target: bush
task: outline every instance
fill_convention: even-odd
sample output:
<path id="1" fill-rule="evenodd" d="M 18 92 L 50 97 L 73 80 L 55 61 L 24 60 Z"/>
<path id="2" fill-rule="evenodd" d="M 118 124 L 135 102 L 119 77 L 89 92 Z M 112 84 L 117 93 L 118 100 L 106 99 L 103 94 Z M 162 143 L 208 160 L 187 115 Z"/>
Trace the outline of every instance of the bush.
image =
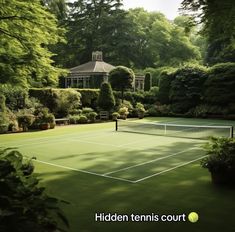
<path id="1" fill-rule="evenodd" d="M 6 106 L 11 110 L 15 110 L 22 109 L 25 107 L 27 99 L 28 99 L 28 90 L 24 88 L 21 87 L 4 84 L 5 85 L 0 85 L 0 93 L 4 95 L 6 99 Z"/>
<path id="2" fill-rule="evenodd" d="M 172 111 L 176 113 L 185 113 L 192 108 L 198 105 L 202 102 L 203 94 L 203 87 L 205 80 L 206 82 L 207 74 L 206 69 L 202 67 L 196 66 L 187 66 L 177 70 L 176 72 L 172 74 L 174 78 L 171 83 L 171 87 L 169 95 L 170 102 L 172 103 Z"/>
<path id="3" fill-rule="evenodd" d="M 40 102 L 46 107 L 57 117 L 65 117 L 72 111 L 79 108 L 81 104 L 80 100 L 81 96 L 76 90 L 72 89 L 53 89 L 43 88 L 41 89 L 30 89 L 29 92 L 30 96 L 39 99 Z"/>
<path id="4" fill-rule="evenodd" d="M 118 112 L 120 116 L 121 117 L 119 118 L 126 119 L 128 114 L 129 114 L 128 108 L 124 106 L 120 108 Z"/>
<path id="5" fill-rule="evenodd" d="M 69 123 L 72 124 L 78 124 L 79 122 L 80 116 L 78 115 L 72 115 L 74 116 L 69 116 Z"/>
<path id="6" fill-rule="evenodd" d="M 155 86 L 151 88 L 150 91 L 144 93 L 144 97 L 143 101 L 141 101 L 142 103 L 147 104 L 152 104 L 156 103 L 159 99 L 158 100 L 159 87 L 157 87 Z"/>
<path id="7" fill-rule="evenodd" d="M 201 161 L 202 167 L 206 168 L 212 173 L 212 177 L 214 182 L 220 184 L 235 184 L 235 140 L 230 138 L 211 138 L 210 142 L 206 144 L 205 149 L 208 156 Z"/>
<path id="8" fill-rule="evenodd" d="M 124 99 L 124 91 L 127 89 L 132 89 L 134 84 L 135 79 L 135 75 L 133 71 L 133 70 L 123 66 L 118 66 L 112 70 L 111 71 L 109 74 L 109 81 L 111 84 L 112 88 L 116 90 L 121 91 L 121 96 L 122 102 Z"/>
<path id="9" fill-rule="evenodd" d="M 90 113 L 95 111 L 92 109 L 92 108 L 86 107 L 82 109 L 82 114 L 86 115 L 86 116 Z"/>
<path id="10" fill-rule="evenodd" d="M 147 112 L 149 116 L 171 116 L 172 114 L 170 105 L 156 105 L 152 106 L 151 108 L 149 108 Z"/>
<path id="11" fill-rule="evenodd" d="M 79 119 L 78 118 L 78 123 L 83 124 L 87 123 L 88 121 L 87 117 L 85 115 L 81 115 Z"/>
<path id="12" fill-rule="evenodd" d="M 142 92 L 139 92 L 141 91 L 135 92 L 128 91 L 124 93 L 124 100 L 130 101 L 132 105 L 134 105 L 138 102 L 140 102 L 144 103 L 145 98 L 144 94 L 146 93 Z M 115 91 L 113 91 L 115 97 L 116 103 L 116 105 L 120 105 L 121 103 L 121 92 Z"/>
<path id="13" fill-rule="evenodd" d="M 152 85 L 152 79 L 151 72 L 150 74 L 149 72 L 145 74 L 144 89 L 144 91 L 149 91 L 151 89 Z"/>
<path id="14" fill-rule="evenodd" d="M 227 106 L 231 104 L 234 104 L 235 94 L 235 63 L 221 63 L 223 64 L 218 64 L 210 68 L 209 72 L 209 76 L 206 82 L 205 83 L 205 102 L 211 105 L 223 106 L 226 103 Z M 235 110 L 232 106 L 229 113 L 235 113 Z"/>
<path id="15" fill-rule="evenodd" d="M 169 104 L 170 102 L 170 96 L 171 84 L 174 79 L 174 72 L 172 72 L 164 71 L 163 73 L 162 71 L 159 81 L 159 91 L 158 95 L 159 101 L 163 104 Z"/>
<path id="16" fill-rule="evenodd" d="M 218 106 L 216 106 L 205 104 L 201 104 L 203 105 L 199 105 L 192 109 L 186 114 L 193 117 L 209 117 L 213 115 L 225 115 L 227 112 L 227 110 Z"/>
<path id="17" fill-rule="evenodd" d="M 146 111 L 143 104 L 141 103 L 137 103 L 136 106 L 136 108 L 138 116 L 140 119 L 144 117 Z"/>
<path id="18" fill-rule="evenodd" d="M 99 91 L 101 90 L 98 89 L 77 89 L 77 90 L 81 95 L 81 102 L 83 107 L 89 107 L 96 108 L 97 106 L 97 100 L 99 95 Z"/>
<path id="19" fill-rule="evenodd" d="M 98 114 L 95 112 L 90 112 L 87 116 L 87 117 L 90 123 L 91 121 L 92 123 L 96 121 L 96 118 Z"/>
<path id="20" fill-rule="evenodd" d="M 24 159 L 22 155 L 19 152 L 8 149 L 2 150 L 1 148 L 0 153 L 0 203 L 0 211 L 1 213 L 0 218 L 1 222 L 0 229 L 2 231 L 8 232 L 12 231 L 17 232 L 23 231 L 46 232 L 63 231 L 59 227 L 58 223 L 68 226 L 68 223 L 63 213 L 58 206 L 61 201 L 46 194 L 44 188 L 38 186 L 39 181 L 33 173 L 34 167 L 31 161 Z"/>
<path id="21" fill-rule="evenodd" d="M 113 120 L 117 120 L 120 116 L 121 115 L 117 112 L 113 112 L 115 113 L 112 113 L 112 118 Z"/>
<path id="22" fill-rule="evenodd" d="M 115 100 L 111 86 L 108 82 L 103 82 L 105 83 L 102 83 L 99 96 L 98 99 L 98 106 L 103 110 L 108 111 L 112 110 L 115 105 Z"/>
<path id="23" fill-rule="evenodd" d="M 34 115 L 27 114 L 29 115 L 21 115 L 17 116 L 18 123 L 19 125 L 23 130 L 23 131 L 27 131 L 29 127 L 33 124 L 34 120 Z"/>

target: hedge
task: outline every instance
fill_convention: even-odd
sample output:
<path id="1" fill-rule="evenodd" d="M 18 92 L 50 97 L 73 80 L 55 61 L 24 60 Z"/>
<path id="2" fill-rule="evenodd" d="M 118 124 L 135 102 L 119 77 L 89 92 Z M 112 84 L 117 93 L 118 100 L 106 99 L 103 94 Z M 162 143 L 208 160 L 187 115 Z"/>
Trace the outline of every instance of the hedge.
<path id="1" fill-rule="evenodd" d="M 209 70 L 209 76 L 206 82 L 205 83 L 205 101 L 207 104 L 221 106 L 226 106 L 226 108 L 228 108 L 229 113 L 235 113 L 235 101 L 234 103 L 235 95 L 235 63 L 222 63 L 214 66 Z"/>

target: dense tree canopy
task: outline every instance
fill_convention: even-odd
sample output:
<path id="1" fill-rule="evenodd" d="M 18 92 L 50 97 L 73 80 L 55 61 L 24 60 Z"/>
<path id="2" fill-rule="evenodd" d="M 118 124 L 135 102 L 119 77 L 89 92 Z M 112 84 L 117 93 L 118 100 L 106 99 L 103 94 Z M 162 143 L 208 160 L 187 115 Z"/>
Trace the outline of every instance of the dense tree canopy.
<path id="1" fill-rule="evenodd" d="M 19 84 L 25 86 L 29 84 L 42 86 L 47 85 L 55 85 L 57 82 L 57 77 L 64 71 L 53 66 L 53 62 L 51 58 L 53 54 L 48 50 L 48 46 L 62 40 L 63 29 L 59 29 L 57 26 L 55 17 L 46 10 L 41 4 L 39 0 L 24 0 L 20 1 L 14 0 L 11 1 L 3 0 L 0 7 L 0 53 L 0 83 L 6 83 Z"/>
<path id="2" fill-rule="evenodd" d="M 204 24 L 204 35 L 206 35 L 208 40 L 208 44 L 206 61 L 210 64 L 213 64 L 221 62 L 235 61 L 235 16 L 235 6 L 233 0 L 208 0 L 204 1 L 200 0 L 184 0 L 182 4 L 184 10 L 188 10 L 189 12 L 193 12 L 197 19 Z"/>

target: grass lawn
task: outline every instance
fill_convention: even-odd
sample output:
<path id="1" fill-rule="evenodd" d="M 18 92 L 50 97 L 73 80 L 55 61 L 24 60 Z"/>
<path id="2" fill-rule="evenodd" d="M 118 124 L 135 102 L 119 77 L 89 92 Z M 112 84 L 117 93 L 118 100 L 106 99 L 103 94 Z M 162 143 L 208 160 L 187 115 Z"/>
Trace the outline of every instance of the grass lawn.
<path id="1" fill-rule="evenodd" d="M 211 185 L 208 171 L 201 168 L 199 159 L 205 155 L 201 147 L 205 140 L 191 139 L 161 136 L 157 136 L 118 132 L 114 132 L 114 123 L 96 124 L 58 127 L 54 130 L 2 135 L 0 136 L 1 146 L 8 147 L 16 147 L 26 156 L 36 156 L 37 160 L 35 163 L 37 175 L 41 178 L 41 184 L 47 187 L 47 192 L 71 203 L 62 205 L 70 222 L 70 232 L 77 232 L 121 232 L 137 231 L 141 232 L 168 231 L 220 231 L 233 232 L 235 227 L 235 205 L 234 200 L 235 190 L 220 188 Z M 167 214 L 188 214 L 193 211 L 197 212 L 200 216 L 198 223 L 182 222 L 95 222 L 95 213 L 141 214 L 148 215 L 153 213 L 158 215 Z M 203 119 L 161 118 L 148 118 L 144 121 L 170 122 L 181 124 L 208 125 L 233 125 L 235 121 L 227 121 Z"/>

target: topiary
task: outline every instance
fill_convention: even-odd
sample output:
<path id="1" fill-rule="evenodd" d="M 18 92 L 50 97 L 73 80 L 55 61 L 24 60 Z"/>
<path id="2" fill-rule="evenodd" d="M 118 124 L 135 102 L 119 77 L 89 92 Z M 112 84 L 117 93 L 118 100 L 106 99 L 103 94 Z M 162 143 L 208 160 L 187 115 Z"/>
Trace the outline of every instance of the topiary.
<path id="1" fill-rule="evenodd" d="M 115 100 L 111 86 L 108 82 L 103 82 L 100 89 L 100 93 L 98 99 L 98 106 L 103 110 L 110 111 L 115 105 Z"/>

